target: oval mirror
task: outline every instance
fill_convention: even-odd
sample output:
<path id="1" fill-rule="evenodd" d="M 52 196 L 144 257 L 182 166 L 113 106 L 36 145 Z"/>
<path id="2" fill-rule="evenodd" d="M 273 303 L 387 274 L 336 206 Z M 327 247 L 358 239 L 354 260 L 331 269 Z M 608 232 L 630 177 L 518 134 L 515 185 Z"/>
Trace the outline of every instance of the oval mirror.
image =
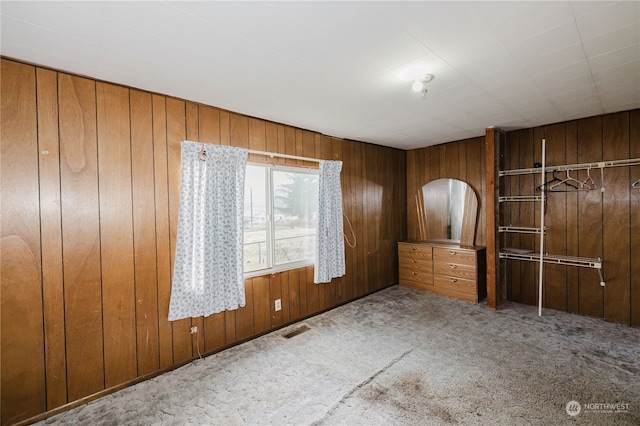
<path id="1" fill-rule="evenodd" d="M 421 240 L 440 240 L 454 242 L 466 245 L 474 245 L 477 216 L 478 200 L 474 190 L 467 183 L 456 179 L 444 178 L 429 182 L 423 186 L 416 196 L 418 208 L 418 232 Z"/>

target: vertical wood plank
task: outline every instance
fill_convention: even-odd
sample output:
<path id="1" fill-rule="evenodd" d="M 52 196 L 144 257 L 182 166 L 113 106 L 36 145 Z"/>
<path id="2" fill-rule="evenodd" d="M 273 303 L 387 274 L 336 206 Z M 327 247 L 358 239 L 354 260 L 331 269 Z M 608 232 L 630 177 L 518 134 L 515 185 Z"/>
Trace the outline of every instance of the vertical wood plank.
<path id="1" fill-rule="evenodd" d="M 221 312 L 208 316 L 203 319 L 203 325 L 202 336 L 196 338 L 196 344 L 202 339 L 202 343 L 204 346 L 203 353 L 209 353 L 213 352 L 226 345 L 225 312 Z M 221 144 L 221 121 L 220 117 L 221 111 L 216 108 L 209 107 L 204 105 L 198 105 L 198 141 L 206 143 Z"/>
<path id="2" fill-rule="evenodd" d="M 284 271 L 278 274 L 279 280 L 280 293 L 282 302 L 281 321 L 282 319 L 281 325 L 288 324 L 291 320 L 291 307 L 289 283 L 289 271 Z"/>
<path id="3" fill-rule="evenodd" d="M 60 194 L 60 167 L 59 158 L 57 74 L 53 71 L 36 68 L 37 84 L 37 119 L 39 163 L 40 211 L 41 243 L 42 247 L 42 269 L 45 336 L 47 411 L 63 405 L 67 402 L 66 364 L 64 322 L 64 299 L 62 257 L 61 203 Z"/>
<path id="4" fill-rule="evenodd" d="M 137 376 L 136 353 L 135 304 L 134 283 L 132 202 L 130 126 L 129 115 L 129 89 L 103 83 L 96 84 L 98 143 L 98 168 L 100 215 L 100 228 L 102 271 L 103 317 L 104 337 L 105 385 L 108 388 L 132 379 Z"/>
<path id="5" fill-rule="evenodd" d="M 549 230 L 545 235 L 545 252 L 557 255 L 566 255 L 567 227 L 567 193 L 547 193 L 545 225 Z M 567 266 L 546 263 L 545 268 L 543 300 L 544 307 L 567 311 L 567 289 L 566 276 Z M 565 124 L 561 123 L 545 127 L 546 147 L 546 164 L 551 166 L 567 164 L 566 157 Z"/>
<path id="6" fill-rule="evenodd" d="M 137 376 L 148 374 L 159 369 L 158 314 L 156 234 L 154 183 L 154 150 L 151 94 L 131 89 L 130 94 L 132 178 L 135 283 L 137 354 Z"/>
<path id="7" fill-rule="evenodd" d="M 245 148 L 249 148 L 249 128 L 248 126 L 249 122 L 247 117 L 234 113 L 230 113 L 230 145 L 236 147 Z"/>
<path id="8" fill-rule="evenodd" d="M 220 145 L 231 145 L 230 113 L 221 109 L 219 113 L 220 125 Z"/>
<path id="9" fill-rule="evenodd" d="M 276 273 L 271 276 L 268 283 L 269 287 L 270 324 L 270 328 L 275 328 L 280 327 L 283 323 L 283 310 L 289 307 L 284 304 L 282 293 L 282 279 L 283 273 Z M 275 309 L 275 301 L 279 299 L 281 302 L 281 310 L 277 311 Z"/>
<path id="10" fill-rule="evenodd" d="M 631 214 L 630 231 L 630 258 L 635 260 L 631 263 L 630 273 L 631 279 L 630 285 L 631 301 L 630 325 L 634 326 L 640 326 L 640 262 L 634 261 L 640 258 L 640 221 L 639 217 L 640 207 L 640 189 L 631 189 L 630 200 L 630 210 Z M 640 108 L 630 112 L 629 138 L 630 140 L 630 158 L 640 158 Z M 634 166 L 630 168 L 630 185 L 640 179 L 640 166 Z"/>
<path id="11" fill-rule="evenodd" d="M 265 150 L 269 152 L 278 153 L 278 125 L 268 121 L 265 125 Z M 283 158 L 274 157 L 278 165 L 283 162 Z"/>
<path id="12" fill-rule="evenodd" d="M 174 261 L 178 219 L 180 188 L 181 143 L 186 137 L 186 102 L 171 98 L 166 98 L 167 120 L 167 146 L 169 205 L 169 225 L 171 264 L 173 269 Z M 191 320 L 187 318 L 172 322 L 173 340 L 173 361 L 176 365 L 193 357 L 192 337 L 190 333 Z"/>
<path id="13" fill-rule="evenodd" d="M 203 105 L 198 105 L 198 141 L 205 143 L 210 143 L 218 145 L 221 143 L 220 130 L 220 111 L 216 108 Z"/>
<path id="14" fill-rule="evenodd" d="M 275 304 L 270 300 L 270 275 L 264 276 L 253 278 L 253 303 L 254 331 L 254 335 L 261 334 L 271 329 L 271 306 Z"/>
<path id="15" fill-rule="evenodd" d="M 248 148 L 255 150 L 266 151 L 266 132 L 265 121 L 254 118 L 248 118 Z"/>
<path id="16" fill-rule="evenodd" d="M 537 300 L 536 295 L 538 286 L 535 277 L 537 266 L 534 262 L 521 262 L 520 269 L 520 302 L 531 305 L 537 305 Z M 533 129 L 527 129 L 521 133 L 520 141 L 520 161 L 519 168 L 532 168 L 534 161 L 540 161 L 534 158 L 535 144 L 540 144 L 540 141 L 534 139 Z M 519 226 L 535 226 L 535 206 L 531 203 L 523 203 L 520 207 Z M 520 195 L 535 195 L 535 187 L 539 185 L 538 175 L 524 175 L 520 177 Z M 524 249 L 529 249 L 534 252 L 539 251 L 539 246 L 536 248 L 534 235 L 520 235 L 520 247 Z"/>
<path id="17" fill-rule="evenodd" d="M 486 175 L 485 179 L 487 183 L 486 187 L 487 213 L 487 263 L 486 267 L 487 281 L 487 306 L 492 309 L 496 309 L 498 302 L 497 274 L 499 270 L 498 245 L 498 233 L 499 219 L 498 210 L 499 206 L 498 202 L 498 194 L 499 190 L 496 176 L 499 168 L 500 147 L 498 131 L 494 128 L 488 128 L 486 131 L 485 151 L 486 165 Z"/>
<path id="18" fill-rule="evenodd" d="M 224 311 L 204 318 L 204 353 L 211 353 L 225 346 L 226 342 L 225 315 Z"/>
<path id="19" fill-rule="evenodd" d="M 603 269 L 606 274 L 605 279 L 606 285 L 603 290 L 603 317 L 608 320 L 629 325 L 631 310 L 630 302 L 631 280 L 630 234 L 631 225 L 630 206 L 630 167 L 612 167 L 605 171 L 605 181 L 606 189 L 603 195 L 603 251 L 605 255 Z M 629 112 L 607 115 L 603 117 L 603 158 L 609 160 L 626 159 L 630 158 L 629 119 Z M 635 212 L 636 218 L 640 217 L 640 212 Z"/>
<path id="20" fill-rule="evenodd" d="M 579 224 L 578 232 L 579 250 L 579 256 L 597 258 L 603 258 L 602 247 L 603 240 L 602 229 L 602 196 L 600 191 L 584 191 L 578 193 L 578 209 L 577 213 Z M 602 318 L 603 312 L 603 291 L 599 283 L 599 277 L 596 270 L 589 268 L 579 268 L 578 274 L 579 292 L 579 314 Z M 583 163 L 601 161 L 603 153 L 602 138 L 602 117 L 594 117 L 578 121 L 578 162 Z"/>
<path id="21" fill-rule="evenodd" d="M 154 184 L 155 206 L 156 247 L 157 269 L 157 293 L 159 357 L 160 368 L 167 368 L 173 364 L 173 333 L 172 326 L 168 319 L 168 314 L 171 286 L 171 272 L 172 264 L 169 211 L 168 147 L 167 140 L 167 127 L 166 98 L 162 96 L 152 95 L 154 159 Z"/>
<path id="22" fill-rule="evenodd" d="M 417 227 L 417 212 L 414 199 L 414 196 L 417 190 L 416 181 L 417 170 L 416 169 L 416 154 L 417 150 L 410 150 L 406 152 L 407 186 L 406 194 L 407 204 L 407 238 L 410 240 L 418 240 Z"/>
<path id="23" fill-rule="evenodd" d="M 58 80 L 59 99 L 60 165 L 62 212 L 63 260 L 65 304 L 65 322 L 68 401 L 74 401 L 105 388 L 104 375 L 101 271 L 100 250 L 100 226 L 98 192 L 97 147 L 95 81 L 59 73 Z"/>
<path id="24" fill-rule="evenodd" d="M 355 230 L 358 243 L 356 247 L 357 265 L 357 276 L 356 297 L 362 296 L 367 293 L 366 272 L 366 259 L 367 253 L 365 237 L 366 233 L 365 208 L 364 206 L 365 198 L 364 194 L 366 189 L 365 185 L 363 161 L 364 150 L 365 144 L 354 143 L 354 153 L 353 157 L 354 167 L 355 190 L 356 196 L 354 201 L 356 207 L 354 217 L 352 221 Z"/>
<path id="25" fill-rule="evenodd" d="M 289 317 L 287 322 L 292 322 L 297 320 L 302 317 L 300 302 L 301 303 L 300 291 L 299 276 L 298 269 L 292 270 L 286 272 L 288 276 L 288 297 Z"/>
<path id="26" fill-rule="evenodd" d="M 459 156 L 460 146 L 460 142 L 456 142 L 452 143 L 448 143 L 443 145 L 445 149 L 445 162 L 444 160 L 445 168 L 444 177 L 459 178 L 460 174 L 460 160 Z"/>
<path id="27" fill-rule="evenodd" d="M 255 335 L 254 314 L 253 290 L 254 286 L 254 278 L 245 279 L 245 289 L 246 305 L 235 310 L 235 316 L 236 336 L 237 340 L 243 340 Z"/>
<path id="28" fill-rule="evenodd" d="M 345 220 L 344 228 L 351 245 L 357 245 L 357 241 L 354 237 L 352 221 L 353 223 L 355 205 L 354 201 L 355 193 L 354 189 L 353 162 L 353 143 L 348 141 L 343 141 L 343 173 L 344 181 L 343 183 L 345 190 L 343 197 L 344 201 L 344 210 L 347 220 Z M 348 246 L 345 241 L 346 281 L 343 301 L 352 300 L 355 296 L 355 289 L 357 281 L 357 275 L 356 254 L 355 247 Z"/>
<path id="29" fill-rule="evenodd" d="M 299 285 L 300 305 L 300 317 L 306 317 L 312 313 L 309 308 L 309 305 L 307 293 L 308 287 L 307 280 L 307 276 L 305 272 L 305 268 L 295 269 L 294 271 L 297 276 Z"/>
<path id="30" fill-rule="evenodd" d="M 187 141 L 200 141 L 199 133 L 200 123 L 200 119 L 199 106 L 191 102 L 187 102 L 185 106 L 186 134 Z M 204 333 L 204 317 L 201 316 L 196 318 L 191 318 L 190 331 L 191 335 L 192 355 L 194 358 L 196 354 L 202 354 L 205 349 L 205 338 L 200 336 Z M 197 332 L 191 333 L 192 327 L 196 327 Z"/>
<path id="31" fill-rule="evenodd" d="M 1 221 L 1 265 L 3 276 L 1 282 L 1 389 L 2 424 L 23 420 L 46 410 L 45 363 L 43 325 L 43 314 L 38 176 L 38 142 L 36 110 L 36 75 L 33 67 L 2 60 L 1 88 L 2 92 L 1 119 L 1 186 L 2 190 Z"/>
<path id="32" fill-rule="evenodd" d="M 579 220 L 578 207 L 578 193 L 573 192 L 566 195 L 566 227 L 567 231 L 566 238 L 567 255 L 572 256 L 579 256 L 579 239 L 578 224 Z M 579 313 L 579 291 L 578 274 L 579 268 L 569 267 L 567 270 L 567 308 L 568 312 L 575 313 Z M 572 121 L 565 124 L 566 156 L 566 160 L 567 164 L 574 164 L 578 163 L 578 144 L 577 121 Z"/>

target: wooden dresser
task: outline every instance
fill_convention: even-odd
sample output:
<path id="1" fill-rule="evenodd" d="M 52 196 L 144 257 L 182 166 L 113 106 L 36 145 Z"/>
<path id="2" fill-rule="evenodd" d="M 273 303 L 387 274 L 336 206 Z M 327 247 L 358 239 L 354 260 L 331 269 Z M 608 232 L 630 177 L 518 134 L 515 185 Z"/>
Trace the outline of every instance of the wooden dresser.
<path id="1" fill-rule="evenodd" d="M 486 247 L 472 246 L 462 246 L 457 244 L 436 242 L 409 242 L 398 242 L 399 270 L 399 285 L 409 287 L 459 299 L 474 303 L 481 301 L 486 297 Z"/>

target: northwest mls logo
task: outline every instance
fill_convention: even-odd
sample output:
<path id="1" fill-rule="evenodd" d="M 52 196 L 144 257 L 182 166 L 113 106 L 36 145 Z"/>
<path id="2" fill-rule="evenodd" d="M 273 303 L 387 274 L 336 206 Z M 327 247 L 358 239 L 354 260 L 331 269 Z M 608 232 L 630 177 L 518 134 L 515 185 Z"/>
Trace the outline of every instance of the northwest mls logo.
<path id="1" fill-rule="evenodd" d="M 576 416 L 583 412 L 586 414 L 593 413 L 628 413 L 630 409 L 630 404 L 626 403 L 587 403 L 582 406 L 579 402 L 572 400 L 567 403 L 565 407 L 566 413 L 571 416 Z"/>
<path id="2" fill-rule="evenodd" d="M 565 409 L 566 413 L 570 416 L 575 416 L 579 415 L 582 409 L 581 404 L 578 402 L 573 400 L 571 401 L 570 401 L 566 404 Z"/>

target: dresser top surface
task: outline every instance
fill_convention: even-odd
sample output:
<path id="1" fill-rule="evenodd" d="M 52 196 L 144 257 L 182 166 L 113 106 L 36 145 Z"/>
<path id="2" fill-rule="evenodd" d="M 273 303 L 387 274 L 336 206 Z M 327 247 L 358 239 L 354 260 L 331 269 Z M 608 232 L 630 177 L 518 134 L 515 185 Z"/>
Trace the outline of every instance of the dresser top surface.
<path id="1" fill-rule="evenodd" d="M 473 246 L 463 245 L 455 243 L 448 241 L 420 241 L 408 240 L 397 243 L 399 244 L 416 245 L 421 245 L 441 248 L 450 249 L 462 249 L 478 251 L 486 248 L 483 246 Z"/>

